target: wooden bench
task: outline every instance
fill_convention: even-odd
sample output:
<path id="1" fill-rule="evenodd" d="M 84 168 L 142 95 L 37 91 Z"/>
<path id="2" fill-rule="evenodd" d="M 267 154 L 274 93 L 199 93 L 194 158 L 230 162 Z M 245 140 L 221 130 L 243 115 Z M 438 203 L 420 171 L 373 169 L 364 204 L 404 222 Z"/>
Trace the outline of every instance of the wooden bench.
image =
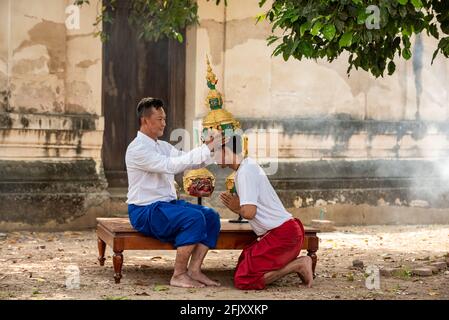
<path id="1" fill-rule="evenodd" d="M 97 230 L 99 255 L 98 260 L 101 266 L 104 266 L 106 245 L 110 246 L 114 252 L 113 257 L 114 275 L 115 283 L 120 283 L 122 276 L 123 254 L 124 250 L 166 250 L 174 249 L 172 245 L 144 235 L 133 229 L 129 222 L 128 218 L 97 218 Z M 216 249 L 242 249 L 257 239 L 256 235 L 252 230 L 249 224 L 239 224 L 231 223 L 227 220 L 221 220 L 221 229 Z M 306 234 L 302 249 L 307 250 L 307 254 L 312 258 L 314 275 L 317 261 L 316 253 L 319 246 L 319 239 L 316 234 L 319 230 L 305 227 Z"/>

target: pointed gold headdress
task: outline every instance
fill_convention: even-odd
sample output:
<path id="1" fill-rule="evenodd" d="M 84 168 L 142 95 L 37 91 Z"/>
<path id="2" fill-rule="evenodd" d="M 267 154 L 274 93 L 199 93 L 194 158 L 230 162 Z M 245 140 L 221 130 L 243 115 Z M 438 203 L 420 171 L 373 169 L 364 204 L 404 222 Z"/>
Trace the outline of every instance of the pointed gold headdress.
<path id="1" fill-rule="evenodd" d="M 213 71 L 208 56 L 207 58 L 207 72 L 206 79 L 209 90 L 204 104 L 211 109 L 208 113 L 202 120 L 203 132 L 206 132 L 210 129 L 222 130 L 224 134 L 234 133 L 235 130 L 241 128 L 240 123 L 234 118 L 232 114 L 223 108 L 223 95 L 215 88 L 218 81 L 216 76 Z M 185 192 L 193 196 L 197 196 L 201 195 L 206 197 L 211 195 L 215 186 L 215 178 L 211 172 L 204 168 L 202 169 L 192 170 L 186 173 L 183 179 L 184 187 Z M 229 191 L 234 190 L 234 180 L 235 172 L 226 179 L 226 187 Z M 243 144 L 244 156 L 247 156 L 248 150 L 246 137 L 243 138 Z"/>
<path id="2" fill-rule="evenodd" d="M 223 108 L 223 97 L 221 93 L 216 89 L 216 85 L 218 81 L 216 76 L 212 70 L 209 60 L 207 56 L 207 74 L 206 78 L 209 91 L 207 97 L 205 101 L 205 105 L 210 108 L 210 112 L 203 118 L 203 126 L 204 130 L 211 129 L 222 129 L 223 131 L 231 129 L 234 130 L 240 127 L 240 123 L 234 118 L 232 114 Z"/>

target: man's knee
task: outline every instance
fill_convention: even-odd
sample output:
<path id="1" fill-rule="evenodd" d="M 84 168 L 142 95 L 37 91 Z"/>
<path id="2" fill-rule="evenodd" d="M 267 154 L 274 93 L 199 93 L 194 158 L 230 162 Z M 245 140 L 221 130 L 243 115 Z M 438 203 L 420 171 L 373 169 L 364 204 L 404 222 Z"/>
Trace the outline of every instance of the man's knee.
<path id="1" fill-rule="evenodd" d="M 206 226 L 206 221 L 203 215 L 201 214 L 192 214 L 188 217 L 185 227 L 188 228 L 200 230 L 205 230 Z"/>
<path id="2" fill-rule="evenodd" d="M 207 231 L 206 222 L 204 216 L 199 212 L 188 215 L 184 220 L 182 226 L 178 233 L 176 237 L 175 244 L 176 247 L 182 246 L 190 244 L 199 243 L 205 239 L 207 235 Z"/>

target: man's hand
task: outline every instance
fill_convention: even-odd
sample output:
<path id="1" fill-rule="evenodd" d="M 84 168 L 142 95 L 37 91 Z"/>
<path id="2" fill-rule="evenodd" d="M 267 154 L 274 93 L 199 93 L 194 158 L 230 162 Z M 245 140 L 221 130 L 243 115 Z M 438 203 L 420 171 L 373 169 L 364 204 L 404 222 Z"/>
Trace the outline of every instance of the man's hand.
<path id="1" fill-rule="evenodd" d="M 237 214 L 240 214 L 240 200 L 238 196 L 238 195 L 231 194 L 227 192 L 225 192 L 220 194 L 220 199 L 224 205 L 232 211 Z"/>
<path id="2" fill-rule="evenodd" d="M 204 140 L 205 144 L 207 145 L 211 152 L 221 149 L 222 145 L 226 143 L 225 137 L 224 139 L 221 131 L 214 129 L 209 129 L 205 135 Z"/>

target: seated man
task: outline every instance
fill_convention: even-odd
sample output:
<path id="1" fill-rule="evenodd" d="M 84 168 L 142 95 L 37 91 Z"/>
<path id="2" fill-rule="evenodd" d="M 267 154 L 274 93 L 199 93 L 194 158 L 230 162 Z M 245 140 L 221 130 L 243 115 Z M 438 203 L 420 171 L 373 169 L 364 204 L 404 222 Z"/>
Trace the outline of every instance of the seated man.
<path id="1" fill-rule="evenodd" d="M 269 284 L 290 273 L 296 272 L 305 286 L 311 287 L 313 279 L 312 266 L 312 260 L 309 256 L 298 257 L 303 243 L 305 234 L 303 226 L 299 219 L 294 219 L 286 210 L 275 192 L 262 168 L 252 158 L 242 158 L 242 138 L 235 134 L 222 148 L 221 155 L 218 151 L 215 155 L 216 161 L 223 167 L 229 167 L 236 171 L 235 182 L 235 187 L 238 195 L 233 195 L 229 193 L 222 193 L 220 197 L 223 204 L 235 213 L 248 220 L 253 230 L 259 237 L 254 243 L 244 249 L 239 258 L 234 277 L 235 288 L 246 290 L 255 289 L 264 289 Z"/>
<path id="2" fill-rule="evenodd" d="M 170 281 L 171 286 L 189 287 L 219 286 L 218 282 L 213 281 L 201 272 L 201 266 L 209 248 L 215 248 L 220 229 L 220 219 L 218 213 L 214 210 L 203 206 L 195 205 L 177 199 L 174 183 L 174 175 L 188 169 L 198 168 L 211 161 L 211 151 L 215 147 L 220 148 L 223 143 L 220 132 L 210 137 L 209 141 L 202 146 L 187 153 L 181 152 L 168 143 L 157 139 L 163 135 L 166 124 L 166 117 L 162 100 L 147 97 L 138 103 L 137 112 L 140 123 L 140 128 L 135 139 L 129 145 L 126 152 L 126 163 L 129 186 L 127 203 L 131 225 L 138 231 L 144 234 L 173 244 L 177 250 L 173 276 Z"/>

